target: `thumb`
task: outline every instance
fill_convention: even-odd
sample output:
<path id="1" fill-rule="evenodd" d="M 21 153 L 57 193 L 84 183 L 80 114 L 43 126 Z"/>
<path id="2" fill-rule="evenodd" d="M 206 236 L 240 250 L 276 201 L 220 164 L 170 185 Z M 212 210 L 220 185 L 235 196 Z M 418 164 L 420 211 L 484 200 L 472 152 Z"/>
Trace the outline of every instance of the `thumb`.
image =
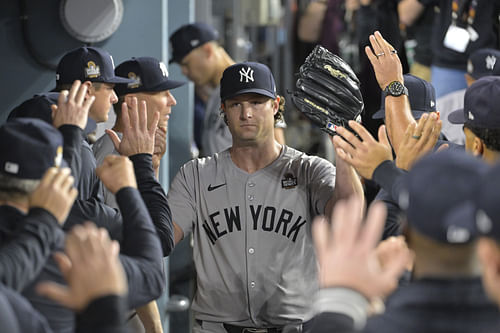
<path id="1" fill-rule="evenodd" d="M 37 284 L 36 289 L 37 293 L 61 304 L 68 308 L 73 309 L 74 306 L 72 302 L 72 298 L 69 291 L 68 287 L 59 284 L 54 282 L 46 281 L 45 282 L 41 282 Z"/>
<path id="2" fill-rule="evenodd" d="M 115 148 L 115 150 L 119 152 L 119 149 L 121 141 L 119 137 L 116 132 L 110 129 L 106 129 L 105 131 L 108 135 L 112 141 Z"/>

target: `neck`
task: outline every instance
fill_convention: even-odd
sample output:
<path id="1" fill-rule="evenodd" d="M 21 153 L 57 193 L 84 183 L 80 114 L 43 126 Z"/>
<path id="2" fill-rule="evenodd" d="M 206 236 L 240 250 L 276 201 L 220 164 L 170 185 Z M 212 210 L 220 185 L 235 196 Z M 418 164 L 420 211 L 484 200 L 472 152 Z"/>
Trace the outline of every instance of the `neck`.
<path id="1" fill-rule="evenodd" d="M 257 145 L 248 145 L 234 144 L 230 149 L 231 158 L 237 167 L 248 173 L 253 173 L 267 166 L 276 160 L 279 156 L 283 146 L 273 139 L 272 142 L 266 142 L 265 144 Z"/>
<path id="2" fill-rule="evenodd" d="M 419 256 L 418 253 L 415 257 L 413 272 L 413 276 L 417 279 L 428 277 L 443 278 L 472 277 L 479 277 L 481 273 L 479 262 L 472 257 L 471 258 L 468 263 L 460 265 L 447 265 L 438 260 L 430 260 L 428 256 Z"/>
<path id="3" fill-rule="evenodd" d="M 216 54 L 217 59 L 215 67 L 216 67 L 214 73 L 212 80 L 210 81 L 212 86 L 213 87 L 214 87 L 218 86 L 222 77 L 224 70 L 228 67 L 234 64 L 235 64 L 235 62 L 227 53 L 222 47 L 219 47 Z"/>
<path id="4" fill-rule="evenodd" d="M 483 153 L 482 157 L 485 162 L 492 165 L 500 161 L 500 152 L 498 151 L 491 150 L 487 148 L 485 148 L 483 152 Z"/>

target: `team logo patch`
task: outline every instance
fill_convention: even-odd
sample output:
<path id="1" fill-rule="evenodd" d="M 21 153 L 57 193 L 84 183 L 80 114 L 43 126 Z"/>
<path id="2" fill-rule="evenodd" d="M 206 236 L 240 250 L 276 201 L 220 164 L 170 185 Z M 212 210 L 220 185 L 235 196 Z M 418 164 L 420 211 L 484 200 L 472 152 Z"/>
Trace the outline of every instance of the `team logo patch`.
<path id="1" fill-rule="evenodd" d="M 245 78 L 245 83 L 248 83 L 249 81 L 254 82 L 254 76 L 253 78 L 254 71 L 251 67 L 247 67 L 245 71 L 245 68 L 241 68 L 239 72 L 240 76 L 240 82 L 244 82 L 243 81 Z"/>
<path id="2" fill-rule="evenodd" d="M 292 175 L 294 174 L 287 173 L 289 174 L 285 174 L 284 179 L 282 179 L 282 188 L 287 189 L 291 189 L 297 186 L 297 178 Z"/>
<path id="3" fill-rule="evenodd" d="M 87 64 L 87 66 L 85 69 L 85 76 L 88 78 L 96 78 L 100 76 L 100 69 L 93 61 L 89 61 Z"/>
<path id="4" fill-rule="evenodd" d="M 193 47 L 193 48 L 197 46 L 200 42 L 198 39 L 195 39 L 190 41 L 191 47 Z"/>
<path id="5" fill-rule="evenodd" d="M 127 78 L 134 80 L 134 81 L 127 84 L 127 87 L 133 89 L 137 88 L 142 85 L 141 78 L 138 76 L 133 72 L 129 72 L 127 76 L 129 77 Z"/>

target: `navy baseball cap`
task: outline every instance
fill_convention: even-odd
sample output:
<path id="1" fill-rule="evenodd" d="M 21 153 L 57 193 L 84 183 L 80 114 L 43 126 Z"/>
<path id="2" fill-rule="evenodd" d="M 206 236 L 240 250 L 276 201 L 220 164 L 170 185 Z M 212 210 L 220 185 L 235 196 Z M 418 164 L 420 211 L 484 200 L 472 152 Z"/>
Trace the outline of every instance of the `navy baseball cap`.
<path id="1" fill-rule="evenodd" d="M 115 75 L 123 77 L 127 77 L 134 81 L 127 84 L 122 84 L 116 85 L 114 89 L 118 96 L 122 96 L 129 93 L 144 92 L 155 92 L 173 89 L 183 85 L 185 82 L 171 80 L 168 76 L 168 71 L 166 65 L 157 59 L 152 57 L 140 57 L 136 58 L 133 58 L 122 63 L 115 68 Z"/>
<path id="2" fill-rule="evenodd" d="M 114 64 L 112 56 L 107 52 L 101 49 L 93 47 L 80 47 L 69 52 L 64 55 L 57 66 L 56 77 L 56 89 L 64 84 L 72 84 L 75 80 L 96 82 L 111 83 L 117 84 L 120 83 L 129 83 L 133 81 L 131 79 L 115 76 L 114 69 Z"/>
<path id="3" fill-rule="evenodd" d="M 410 74 L 406 74 L 404 77 L 404 83 L 408 90 L 408 96 L 413 117 L 418 120 L 424 113 L 432 112 L 436 112 L 436 101 L 435 90 L 432 84 L 420 78 Z M 381 95 L 381 109 L 374 113 L 372 117 L 374 119 L 381 119 L 385 118 L 385 96 L 383 92 Z"/>
<path id="4" fill-rule="evenodd" d="M 38 94 L 27 100 L 12 110 L 8 116 L 7 120 L 18 118 L 36 118 L 44 121 L 47 123 L 52 125 L 52 115 L 51 104 L 57 104 L 59 96 L 59 93 L 55 92 L 50 92 L 48 93 Z M 85 136 L 95 131 L 97 126 L 95 121 L 89 117 L 87 121 L 87 124 L 83 132 Z"/>
<path id="5" fill-rule="evenodd" d="M 275 81 L 270 69 L 264 64 L 252 62 L 245 62 L 232 65 L 224 70 L 220 83 L 220 97 L 222 102 L 229 98 L 232 98 L 245 93 L 254 93 L 266 96 L 275 99 L 277 98 Z"/>
<path id="6" fill-rule="evenodd" d="M 428 155 L 417 162 L 408 174 L 404 176 L 402 189 L 399 199 L 399 204 L 406 212 L 408 225 L 420 233 L 434 240 L 444 243 L 457 244 L 466 243 L 474 239 L 477 234 L 475 226 L 475 205 L 474 200 L 477 194 L 479 184 L 488 167 L 483 161 L 463 151 L 451 150 L 444 151 Z"/>
<path id="7" fill-rule="evenodd" d="M 479 128 L 493 129 L 500 128 L 500 76 L 487 76 L 476 81 L 466 90 L 464 98 L 464 108 L 459 110 L 454 111 L 448 115 L 449 122 L 453 124 L 467 124 Z"/>
<path id="8" fill-rule="evenodd" d="M 467 65 L 467 73 L 475 79 L 479 79 L 485 76 L 496 76 L 500 75 L 500 50 L 488 48 L 482 48 L 484 49 L 479 49 L 473 52 L 469 57 Z"/>
<path id="9" fill-rule="evenodd" d="M 476 205 L 477 209 L 475 217 L 477 230 L 480 235 L 488 236 L 494 238 L 498 241 L 500 241 L 500 206 L 498 200 L 498 190 L 500 187 L 500 164 L 496 163 L 484 176 L 479 187 L 479 192 L 476 198 Z"/>
<path id="10" fill-rule="evenodd" d="M 4 174 L 24 179 L 32 179 L 36 180 L 41 179 L 48 168 L 55 166 L 66 166 L 63 159 L 63 138 L 60 132 L 51 125 L 39 119 L 29 118 L 20 118 L 7 121 L 0 129 L 0 172 Z"/>
<path id="11" fill-rule="evenodd" d="M 219 36 L 218 32 L 211 26 L 205 23 L 194 23 L 182 26 L 173 33 L 170 38 L 170 44 L 172 51 L 172 57 L 169 62 L 170 63 L 175 62 L 180 63 L 184 57 L 190 53 L 194 49 L 210 41 L 218 40 Z"/>

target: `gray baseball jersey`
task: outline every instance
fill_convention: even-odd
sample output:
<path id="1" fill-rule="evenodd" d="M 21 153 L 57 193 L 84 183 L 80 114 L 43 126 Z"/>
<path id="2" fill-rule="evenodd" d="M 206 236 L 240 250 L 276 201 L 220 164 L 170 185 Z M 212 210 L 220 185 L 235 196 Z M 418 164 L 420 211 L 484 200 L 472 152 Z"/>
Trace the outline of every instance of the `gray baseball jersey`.
<path id="1" fill-rule="evenodd" d="M 96 161 L 97 166 L 101 165 L 106 156 L 113 154 L 116 155 L 120 155 L 115 149 L 114 145 L 110 138 L 107 134 L 104 134 L 95 142 L 92 148 Z M 109 191 L 105 186 L 102 186 L 102 195 L 104 203 L 114 208 L 119 208 L 115 198 L 114 194 Z M 121 139 L 122 137 L 122 133 L 117 133 Z"/>
<path id="2" fill-rule="evenodd" d="M 278 159 L 268 166 L 250 175 L 238 168 L 232 161 L 228 150 L 207 158 L 192 160 L 182 167 L 172 182 L 168 195 L 173 219 L 182 229 L 185 236 L 192 230 L 194 239 L 194 259 L 197 272 L 197 292 L 192 307 L 198 320 L 213 322 L 223 322 L 243 326 L 278 326 L 305 321 L 311 317 L 312 296 L 317 289 L 317 268 L 310 231 L 310 224 L 313 217 L 324 212 L 325 204 L 334 192 L 335 168 L 331 163 L 318 157 L 310 156 L 285 145 Z"/>

